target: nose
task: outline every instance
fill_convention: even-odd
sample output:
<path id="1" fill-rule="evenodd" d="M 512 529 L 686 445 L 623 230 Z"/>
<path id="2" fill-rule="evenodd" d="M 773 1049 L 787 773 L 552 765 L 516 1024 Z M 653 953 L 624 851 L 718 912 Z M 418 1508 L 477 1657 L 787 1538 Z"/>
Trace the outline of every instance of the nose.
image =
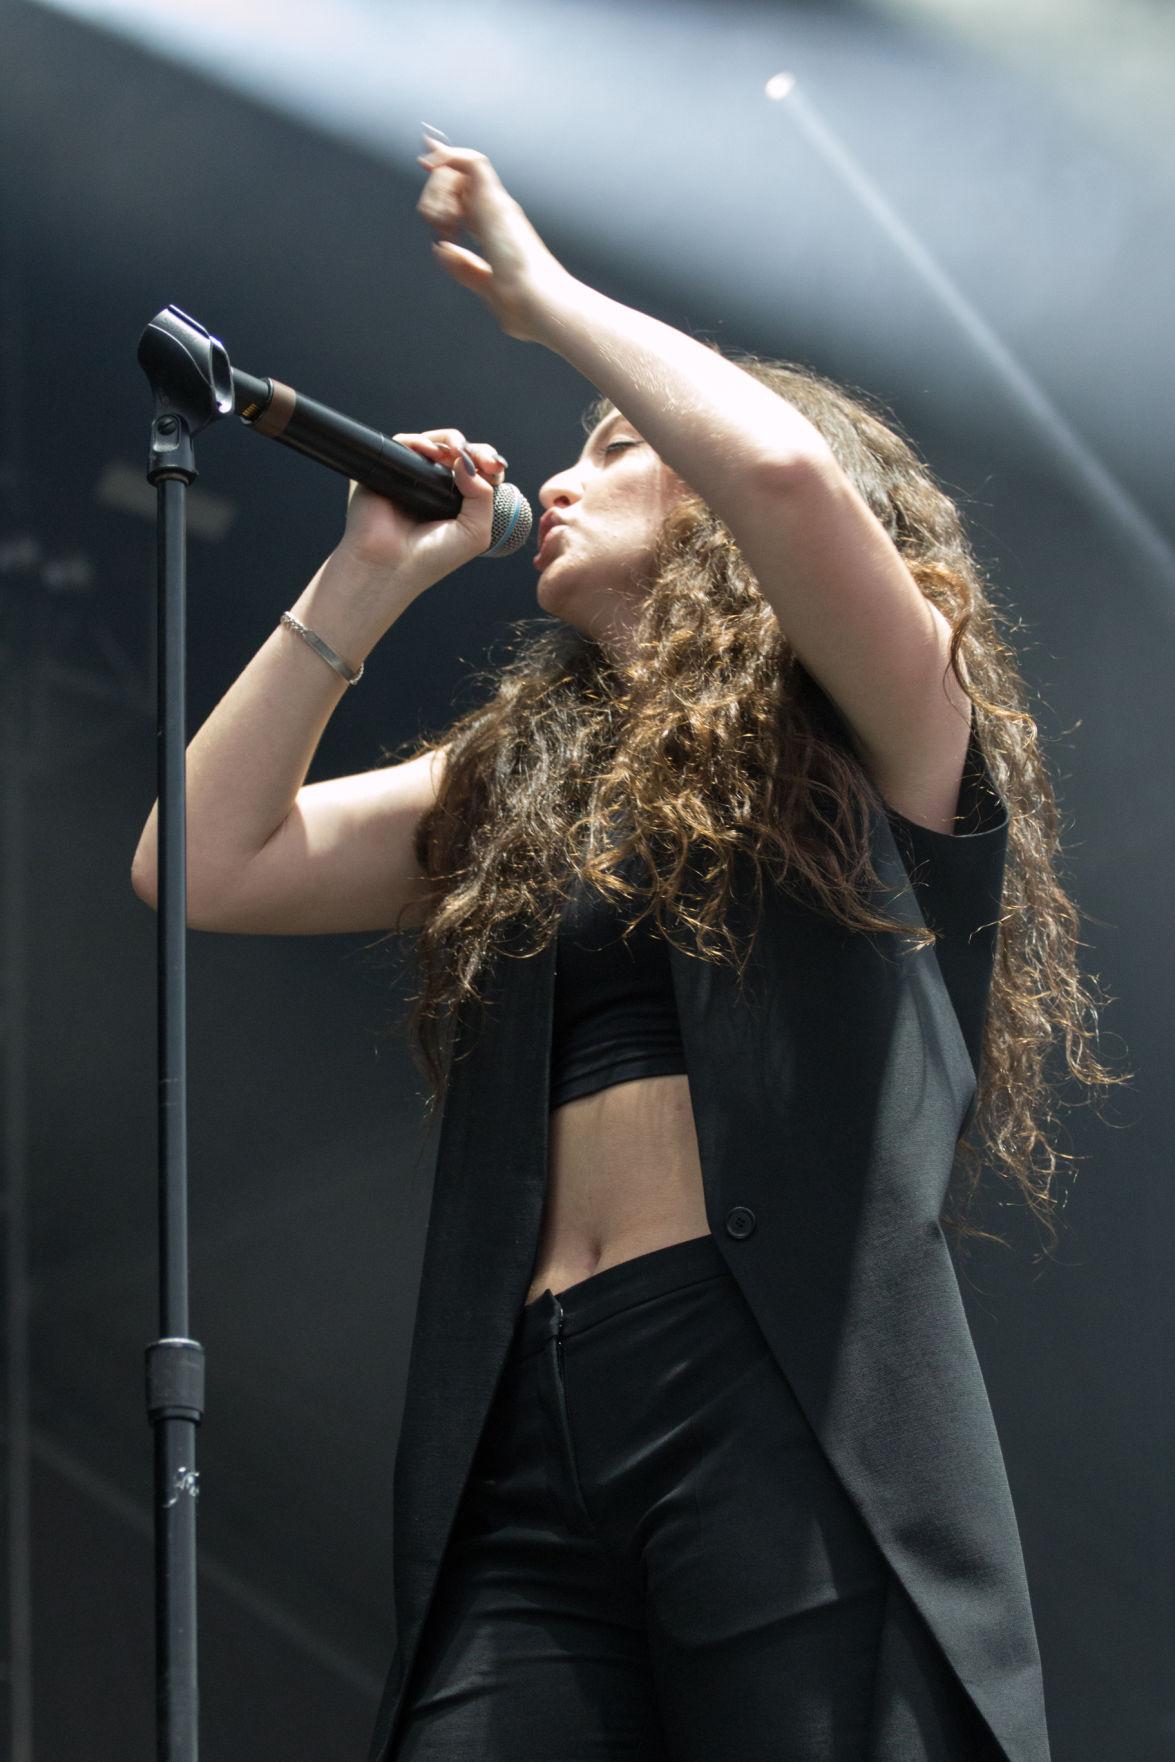
<path id="1" fill-rule="evenodd" d="M 582 497 L 583 491 L 582 480 L 577 467 L 573 466 L 547 479 L 540 488 L 539 499 L 544 510 L 575 503 Z"/>

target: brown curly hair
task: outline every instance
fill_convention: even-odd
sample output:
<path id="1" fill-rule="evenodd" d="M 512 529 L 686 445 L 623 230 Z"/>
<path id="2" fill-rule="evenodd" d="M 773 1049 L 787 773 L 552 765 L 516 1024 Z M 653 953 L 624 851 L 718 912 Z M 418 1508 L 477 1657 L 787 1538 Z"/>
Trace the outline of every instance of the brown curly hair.
<path id="1" fill-rule="evenodd" d="M 449 1082 L 458 1009 L 465 1000 L 482 1004 L 475 980 L 495 951 L 495 932 L 523 924 L 536 953 L 556 934 L 561 904 L 576 873 L 619 901 L 646 897 L 629 928 L 651 911 L 663 935 L 684 924 L 701 959 L 722 959 L 716 934 L 743 976 L 746 958 L 725 923 L 737 854 L 749 850 L 759 905 L 764 875 L 855 930 L 899 932 L 924 948 L 938 937 L 876 914 L 863 897 L 878 882 L 867 845 L 871 808 L 886 811 L 879 790 L 836 728 L 829 700 L 799 662 L 726 526 L 691 491 L 663 521 L 627 659 L 617 660 L 577 628 L 549 617 L 516 620 L 512 656 L 473 675 L 491 694 L 440 734 L 418 739 L 407 756 L 447 746 L 444 784 L 416 830 L 416 856 L 431 886 L 414 945 L 419 977 L 407 1026 L 414 1061 L 429 1083 L 428 1119 Z M 963 1139 L 942 1222 L 961 1236 L 1004 1242 L 965 1221 L 985 1163 L 1014 1184 L 1055 1243 L 1057 1161 L 1078 1161 L 1049 1144 L 1053 1097 L 1044 1067 L 1055 1040 L 1063 1038 L 1068 1073 L 1090 1089 L 1129 1081 L 1098 1062 L 1098 1008 L 1112 999 L 1088 989 L 1078 966 L 1080 912 L 1058 880 L 1059 814 L 1021 676 L 956 507 L 908 442 L 857 387 L 853 394 L 807 367 L 705 343 L 795 406 L 812 422 L 900 552 L 920 589 L 953 626 L 949 665 L 973 704 L 975 730 L 1010 815 L 1007 861 L 976 1104 Z M 599 397 L 582 418 L 588 434 L 616 407 Z M 633 852 L 643 860 L 647 886 L 629 880 Z M 696 901 L 689 882 L 694 872 L 705 882 Z"/>

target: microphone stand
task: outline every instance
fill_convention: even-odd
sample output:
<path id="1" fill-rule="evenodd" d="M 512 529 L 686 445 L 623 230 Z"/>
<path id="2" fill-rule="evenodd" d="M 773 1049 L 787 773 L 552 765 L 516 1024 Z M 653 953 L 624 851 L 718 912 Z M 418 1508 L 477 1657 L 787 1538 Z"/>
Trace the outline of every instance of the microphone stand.
<path id="1" fill-rule="evenodd" d="M 198 1720 L 196 1592 L 196 1429 L 204 1416 L 204 1350 L 188 1333 L 186 978 L 186 492 L 196 475 L 193 437 L 212 422 L 235 412 L 252 428 L 413 510 L 418 519 L 454 518 L 463 506 L 461 493 L 449 469 L 294 392 L 288 385 L 233 370 L 223 344 L 174 303 L 157 313 L 140 336 L 137 355 L 155 396 L 147 478 L 157 489 L 157 740 L 158 854 L 157 976 L 160 1308 L 161 1336 L 146 1348 L 146 1402 L 154 1437 L 154 1475 L 157 1762 L 198 1762 Z M 514 484 L 495 487 L 491 542 L 483 557 L 506 557 L 526 541 L 531 525 L 531 508 Z"/>
<path id="2" fill-rule="evenodd" d="M 196 1591 L 196 1510 L 199 1488 L 195 1443 L 204 1403 L 204 1351 L 188 1334 L 189 1304 L 187 1203 L 186 932 L 187 921 L 185 727 L 186 493 L 196 475 L 193 436 L 234 409 L 231 369 L 223 345 L 198 328 L 171 322 L 171 308 L 157 315 L 141 336 L 137 353 L 155 397 L 147 478 L 157 489 L 157 686 L 158 880 L 157 959 L 159 1223 L 161 1336 L 146 1348 L 146 1401 L 154 1438 L 155 1625 L 156 1639 L 156 1753 L 158 1762 L 198 1762 L 198 1710 Z"/>

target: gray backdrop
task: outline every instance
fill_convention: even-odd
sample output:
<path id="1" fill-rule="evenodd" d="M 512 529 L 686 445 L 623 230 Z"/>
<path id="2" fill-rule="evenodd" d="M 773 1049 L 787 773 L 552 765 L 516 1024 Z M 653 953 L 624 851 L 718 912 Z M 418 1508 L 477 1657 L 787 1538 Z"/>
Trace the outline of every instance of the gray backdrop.
<path id="1" fill-rule="evenodd" d="M 0 682 L 3 688 L 2 1028 L 7 1265 L 5 1739 L 16 1762 L 119 1762 L 153 1744 L 151 1442 L 143 1395 L 143 1348 L 156 1335 L 155 918 L 130 890 L 129 860 L 154 794 L 154 494 L 144 477 L 152 405 L 134 350 L 151 314 L 174 300 L 223 339 L 237 367 L 272 376 L 386 431 L 452 423 L 501 447 L 526 494 L 575 454 L 590 386 L 553 354 L 513 341 L 430 260 L 414 156 L 421 117 L 484 149 L 561 260 L 592 285 L 694 333 L 803 361 L 883 399 L 962 505 L 999 596 L 1024 622 L 1018 640 L 1068 827 L 1066 881 L 1086 914 L 1084 961 L 1112 995 L 1101 1050 L 1139 1074 L 1103 1111 L 1070 1113 L 1057 1147 L 1082 1158 L 1056 1260 L 1036 1263 L 1037 1236 L 998 1188 L 977 1213 L 1014 1245 L 972 1251 L 963 1287 L 1016 1498 L 1043 1655 L 1055 1762 L 1168 1762 L 1175 1754 L 1171 1578 L 1171 1177 L 1154 1076 L 1170 1056 L 1171 692 L 1170 360 L 1159 308 L 1171 285 L 1171 140 L 1154 126 L 1157 15 L 1140 6 L 1073 8 L 1050 46 L 1048 6 L 1019 35 L 1010 10 L 949 6 L 526 6 L 368 7 L 353 0 L 309 42 L 297 18 L 245 7 L 235 49 L 219 7 L 192 10 L 188 41 L 145 45 L 88 17 L 18 3 L 3 8 L 3 261 L 0 265 Z M 192 1329 L 208 1353 L 207 1415 L 199 1437 L 202 1744 L 220 1762 L 354 1762 L 363 1755 L 391 1645 L 390 1478 L 430 1188 L 419 1081 L 395 1026 L 411 979 L 405 945 L 374 949 L 370 937 L 244 938 L 190 934 Z M 199 437 L 189 545 L 189 730 L 194 732 L 339 537 L 346 483 L 227 421 Z M 310 779 L 359 770 L 476 700 L 471 680 L 515 617 L 538 616 L 529 548 L 505 563 L 472 565 L 413 604 L 327 728 Z M 762 81 L 787 67 L 807 108 L 767 102 Z"/>

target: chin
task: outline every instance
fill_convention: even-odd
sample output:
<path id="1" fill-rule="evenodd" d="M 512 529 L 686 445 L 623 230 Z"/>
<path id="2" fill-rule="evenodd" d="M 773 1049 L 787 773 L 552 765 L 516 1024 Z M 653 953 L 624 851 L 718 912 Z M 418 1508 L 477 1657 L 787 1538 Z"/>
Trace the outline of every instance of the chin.
<path id="1" fill-rule="evenodd" d="M 550 580 L 553 563 L 547 565 L 538 575 L 535 588 L 536 596 L 542 598 Z M 553 584 L 557 593 L 558 590 L 558 582 Z"/>

